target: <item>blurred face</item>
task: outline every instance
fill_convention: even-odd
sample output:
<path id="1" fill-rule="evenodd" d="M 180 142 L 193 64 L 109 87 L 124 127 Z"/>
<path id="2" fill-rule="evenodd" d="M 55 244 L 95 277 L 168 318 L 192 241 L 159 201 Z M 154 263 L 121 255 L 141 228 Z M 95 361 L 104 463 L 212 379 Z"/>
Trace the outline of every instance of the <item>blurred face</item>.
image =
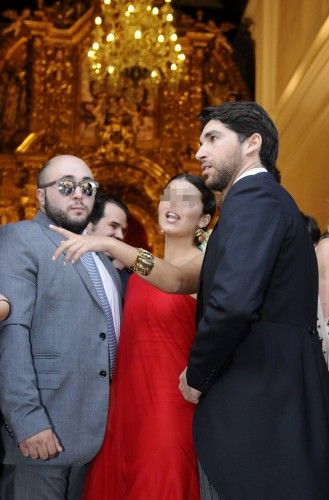
<path id="1" fill-rule="evenodd" d="M 56 184 L 46 187 L 37 189 L 37 196 L 40 206 L 40 210 L 46 214 L 55 224 L 72 231 L 76 233 L 81 233 L 86 226 L 94 203 L 94 195 L 88 196 L 82 192 L 81 188 L 78 185 L 72 194 L 64 196 L 60 193 Z M 87 180 L 93 180 L 93 176 L 88 166 L 80 159 L 74 156 L 68 155 L 61 155 L 52 159 L 45 172 L 45 176 L 43 181 L 43 185 L 60 180 L 72 180 L 78 183 Z"/>
<path id="2" fill-rule="evenodd" d="M 87 231 L 95 235 L 106 236 L 114 237 L 119 240 L 124 240 L 127 230 L 127 216 L 124 210 L 115 204 L 110 202 L 105 204 L 104 214 L 103 217 L 99 220 L 97 224 L 89 223 Z"/>
<path id="3" fill-rule="evenodd" d="M 201 171 L 207 187 L 213 190 L 222 191 L 234 182 L 234 180 L 242 169 L 244 160 L 244 156 L 243 143 L 239 142 L 238 135 L 217 120 L 211 120 L 205 126 L 200 137 L 200 147 L 196 154 L 196 158 L 201 162 Z"/>
<path id="4" fill-rule="evenodd" d="M 160 228 L 167 234 L 174 235 L 178 237 L 189 236 L 193 236 L 197 227 L 204 227 L 208 224 L 210 217 L 207 215 L 203 215 L 203 208 L 201 198 L 201 194 L 195 186 L 184 179 L 175 179 L 165 189 L 158 207 L 159 221 Z"/>

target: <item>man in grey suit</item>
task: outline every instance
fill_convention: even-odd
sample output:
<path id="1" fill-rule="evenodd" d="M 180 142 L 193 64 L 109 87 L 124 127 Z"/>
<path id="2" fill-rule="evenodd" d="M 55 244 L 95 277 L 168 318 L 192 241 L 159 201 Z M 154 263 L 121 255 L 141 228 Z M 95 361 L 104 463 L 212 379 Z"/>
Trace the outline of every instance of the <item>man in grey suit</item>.
<path id="1" fill-rule="evenodd" d="M 0 499 L 5 500 L 51 500 L 78 499 L 81 493 L 85 466 L 97 453 L 102 443 L 107 419 L 111 370 L 114 363 L 113 344 L 119 331 L 121 307 L 121 284 L 118 274 L 106 256 L 90 253 L 102 292 L 96 284 L 90 268 L 81 260 L 70 266 L 63 266 L 63 261 L 51 261 L 54 251 L 62 239 L 48 227 L 52 223 L 81 234 L 88 222 L 98 185 L 85 161 L 70 155 L 60 155 L 49 160 L 39 173 L 37 194 L 40 210 L 34 219 L 0 227 L 0 271 L 2 292 L 8 297 L 12 306 L 11 314 L 3 324 L 0 334 L 0 401 L 3 420 L 1 427 L 3 473 L 0 488 Z M 111 312 L 104 305 L 104 299 Z"/>

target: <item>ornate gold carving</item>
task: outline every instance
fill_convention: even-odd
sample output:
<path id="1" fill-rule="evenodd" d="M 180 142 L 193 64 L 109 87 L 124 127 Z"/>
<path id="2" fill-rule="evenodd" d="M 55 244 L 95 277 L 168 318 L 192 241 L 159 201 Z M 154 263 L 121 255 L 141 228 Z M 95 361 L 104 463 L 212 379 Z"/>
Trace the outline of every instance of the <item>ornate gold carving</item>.
<path id="1" fill-rule="evenodd" d="M 28 65 L 27 61 L 28 57 L 28 48 L 25 38 L 20 41 L 15 41 L 7 57 L 0 49 L 0 55 L 1 59 L 0 66 L 1 77 L 0 82 L 0 151 L 12 151 L 23 136 L 28 127 L 28 90 L 27 79 Z"/>
<path id="2" fill-rule="evenodd" d="M 144 82 L 135 87 L 130 85 L 120 94 L 113 92 L 109 94 L 89 82 L 86 54 L 90 43 L 90 34 L 93 27 L 93 8 L 88 9 L 92 2 L 85 0 L 57 2 L 51 7 L 45 6 L 43 0 L 38 0 L 38 10 L 22 14 L 7 27 L 7 36 L 0 35 L 0 200 L 0 216 L 2 223 L 33 216 L 36 208 L 35 197 L 35 177 L 38 170 L 48 157 L 58 153 L 71 153 L 82 157 L 90 164 L 101 187 L 119 197 L 129 206 L 133 216 L 145 226 L 150 250 L 159 255 L 162 241 L 157 224 L 157 204 L 164 185 L 173 174 L 184 171 L 200 174 L 199 166 L 194 157 L 198 142 L 199 132 L 198 114 L 204 105 L 222 102 L 226 99 L 248 98 L 248 92 L 232 58 L 232 51 L 225 35 L 230 26 L 203 22 L 201 14 L 197 21 L 181 14 L 178 21 L 184 52 L 187 56 L 188 71 L 177 88 L 151 87 Z"/>

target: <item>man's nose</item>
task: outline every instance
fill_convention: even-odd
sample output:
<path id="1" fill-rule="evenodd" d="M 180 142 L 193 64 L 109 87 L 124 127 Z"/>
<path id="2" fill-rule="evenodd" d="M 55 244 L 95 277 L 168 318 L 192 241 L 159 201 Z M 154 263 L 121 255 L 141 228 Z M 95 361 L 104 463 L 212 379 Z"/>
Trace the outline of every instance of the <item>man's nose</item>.
<path id="1" fill-rule="evenodd" d="M 75 191 L 74 189 L 73 197 L 76 199 L 81 199 L 83 198 L 83 194 L 82 190 L 80 186 L 76 186 Z"/>
<path id="2" fill-rule="evenodd" d="M 115 237 L 120 240 L 123 240 L 124 239 L 124 235 L 123 231 L 121 227 L 117 227 L 115 233 Z"/>
<path id="3" fill-rule="evenodd" d="M 201 161 L 206 158 L 206 152 L 203 145 L 201 145 L 196 153 L 195 157 L 196 157 L 197 160 Z"/>

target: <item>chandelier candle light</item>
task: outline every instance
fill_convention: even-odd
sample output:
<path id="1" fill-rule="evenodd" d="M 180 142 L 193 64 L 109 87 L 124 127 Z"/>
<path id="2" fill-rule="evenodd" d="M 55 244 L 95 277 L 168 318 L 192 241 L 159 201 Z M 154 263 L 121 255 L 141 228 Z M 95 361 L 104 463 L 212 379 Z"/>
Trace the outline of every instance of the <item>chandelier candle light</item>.
<path id="1" fill-rule="evenodd" d="M 185 56 L 183 52 L 173 25 L 174 16 L 170 0 L 165 0 L 164 5 L 154 6 L 147 0 L 128 1 L 122 0 L 102 0 L 100 12 L 94 19 L 93 41 L 88 53 L 92 78 L 102 84 L 118 85 L 122 78 L 127 78 L 137 82 L 142 79 L 147 79 L 156 84 L 163 82 L 172 83 L 179 80 L 183 71 Z"/>

